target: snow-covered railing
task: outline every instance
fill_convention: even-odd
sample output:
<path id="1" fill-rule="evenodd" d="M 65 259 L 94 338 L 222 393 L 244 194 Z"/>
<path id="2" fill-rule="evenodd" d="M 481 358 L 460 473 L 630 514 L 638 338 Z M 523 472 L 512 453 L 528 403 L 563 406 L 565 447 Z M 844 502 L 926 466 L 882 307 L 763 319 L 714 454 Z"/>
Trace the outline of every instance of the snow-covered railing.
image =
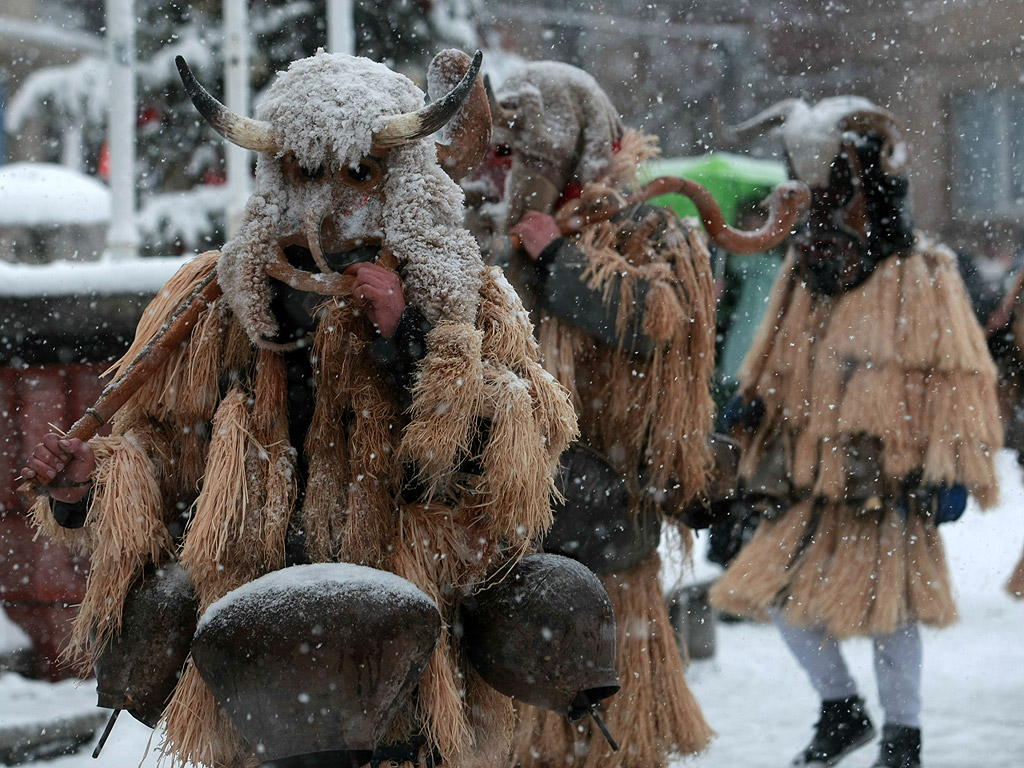
<path id="1" fill-rule="evenodd" d="M 85 262 L 61 261 L 40 265 L 29 265 L 0 263 L 0 297 L 21 298 L 52 296 L 78 296 L 156 293 L 179 268 L 193 258 L 193 254 L 183 257 L 154 257 L 113 260 L 107 259 Z"/>

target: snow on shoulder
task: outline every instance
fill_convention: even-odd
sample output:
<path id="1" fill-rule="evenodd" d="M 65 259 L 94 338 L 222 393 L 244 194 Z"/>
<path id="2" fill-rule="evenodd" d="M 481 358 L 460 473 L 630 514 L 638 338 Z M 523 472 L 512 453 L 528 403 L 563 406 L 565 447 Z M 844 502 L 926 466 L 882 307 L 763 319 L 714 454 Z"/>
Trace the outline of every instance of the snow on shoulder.
<path id="1" fill-rule="evenodd" d="M 110 192 L 106 185 L 95 178 L 58 164 L 24 162 L 0 166 L 0 225 L 51 226 L 73 224 L 103 224 L 109 221 L 111 213 Z"/>
<path id="2" fill-rule="evenodd" d="M 393 573 L 350 563 L 321 563 L 286 567 L 262 576 L 231 591 L 210 605 L 199 621 L 197 633 L 224 611 L 272 611 L 281 606 L 294 605 L 303 598 L 328 598 L 357 594 L 370 597 L 382 605 L 425 601 L 434 607 L 434 602 L 422 591 L 411 582 Z"/>

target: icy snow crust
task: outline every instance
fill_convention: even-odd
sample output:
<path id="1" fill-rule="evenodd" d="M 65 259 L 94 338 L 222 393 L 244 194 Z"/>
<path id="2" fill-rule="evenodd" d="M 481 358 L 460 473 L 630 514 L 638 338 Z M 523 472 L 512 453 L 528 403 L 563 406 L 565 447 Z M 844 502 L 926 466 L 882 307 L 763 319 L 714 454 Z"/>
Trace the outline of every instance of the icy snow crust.
<path id="1" fill-rule="evenodd" d="M 339 597 L 359 593 L 368 596 L 381 605 L 407 605 L 411 602 L 425 602 L 436 607 L 432 600 L 410 581 L 389 572 L 349 563 L 322 563 L 288 567 L 262 576 L 235 589 L 210 605 L 198 622 L 197 633 L 223 613 L 232 611 L 247 612 L 266 612 L 277 611 L 304 596 L 323 598 Z"/>

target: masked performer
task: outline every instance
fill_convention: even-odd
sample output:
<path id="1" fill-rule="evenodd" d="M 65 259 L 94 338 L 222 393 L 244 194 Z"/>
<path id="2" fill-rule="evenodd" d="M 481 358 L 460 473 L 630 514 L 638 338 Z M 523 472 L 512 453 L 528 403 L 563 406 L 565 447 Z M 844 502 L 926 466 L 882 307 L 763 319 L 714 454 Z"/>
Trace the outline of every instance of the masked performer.
<path id="1" fill-rule="evenodd" d="M 1005 444 L 1017 453 L 1018 464 L 1024 466 L 1024 272 L 1021 272 L 1004 298 L 988 317 L 989 343 L 999 371 L 999 397 L 1005 432 Z M 1023 554 L 1006 585 L 1007 591 L 1016 598 L 1024 598 L 1024 556 Z"/>
<path id="2" fill-rule="evenodd" d="M 489 202 L 477 215 L 490 218 L 497 233 L 520 238 L 522 246 L 509 255 L 505 270 L 536 322 L 545 367 L 572 392 L 583 436 L 565 455 L 560 485 L 566 500 L 556 507 L 555 521 L 544 548 L 579 559 L 599 575 L 613 601 L 618 629 L 618 667 L 623 689 L 605 706 L 608 728 L 623 744 L 617 753 L 594 728 L 575 728 L 535 708 L 521 707 L 513 761 L 518 766 L 665 766 L 670 755 L 704 749 L 711 733 L 684 679 L 684 663 L 671 628 L 659 576 L 658 545 L 662 521 L 681 525 L 679 513 L 705 492 L 712 463 L 708 440 L 713 418 L 709 382 L 713 369 L 714 303 L 707 242 L 696 223 L 682 223 L 670 210 L 643 205 L 626 207 L 613 219 L 586 224 L 569 236 L 559 226 L 610 204 L 622 206 L 624 193 L 636 180 L 637 165 L 655 152 L 653 139 L 625 129 L 606 94 L 588 73 L 558 62 L 535 62 L 502 83 L 491 103 L 495 129 L 490 155 L 465 185 Z"/>
<path id="3" fill-rule="evenodd" d="M 551 522 L 550 496 L 559 453 L 577 432 L 568 394 L 539 365 L 531 326 L 516 294 L 496 269 L 484 267 L 474 239 L 461 226 L 463 198 L 454 178 L 476 163 L 488 141 L 490 120 L 478 68 L 464 53 L 446 50 L 431 65 L 429 83 L 446 88 L 428 106 L 415 84 L 374 61 L 322 52 L 292 64 L 270 87 L 253 120 L 235 115 L 206 93 L 179 59 L 181 75 L 199 111 L 226 139 L 259 153 L 255 187 L 238 234 L 219 251 L 201 254 L 174 276 L 148 309 L 126 361 L 150 341 L 179 304 L 213 278 L 223 294 L 213 293 L 182 342 L 117 413 L 112 435 L 83 443 L 49 435 L 23 474 L 53 480 L 55 504 L 41 496 L 33 512 L 51 537 L 92 550 L 88 588 L 74 632 L 72 651 L 97 661 L 119 636 L 127 598 L 142 573 L 177 561 L 193 586 L 201 626 L 167 707 L 160 698 L 155 717 L 166 723 L 167 748 L 178 760 L 211 766 L 239 766 L 294 755 L 296 749 L 270 748 L 300 732 L 330 765 L 496 765 L 506 758 L 512 726 L 511 700 L 480 681 L 451 630 L 460 596 L 529 550 Z M 310 598 L 311 630 L 295 654 L 321 653 L 316 608 L 327 592 L 366 582 L 371 606 L 336 631 L 353 631 L 366 663 L 281 671 L 276 677 L 242 671 L 264 693 L 305 681 L 261 734 L 245 730 L 247 714 L 221 693 L 218 670 L 198 669 L 198 639 L 248 598 L 272 594 L 256 585 L 280 573 L 344 562 L 387 573 L 376 582 L 358 568 Z M 397 576 L 440 614 L 438 635 L 426 638 L 425 672 L 410 668 L 394 681 L 392 644 L 421 625 L 391 627 L 387 618 L 406 593 L 393 587 Z M 334 711 L 329 723 L 313 708 L 282 716 L 325 689 L 344 688 L 351 711 Z M 415 692 L 380 705 L 376 698 L 389 684 L 408 692 L 411 679 Z M 319 571 L 304 580 L 275 582 L 297 598 Z M 229 661 L 254 657 L 252 648 L 227 648 Z M 357 730 L 331 744 L 317 740 L 350 726 Z M 367 742 L 357 725 L 367 719 L 374 736 Z M 448 144 L 428 138 L 444 127 Z M 262 620 L 258 602 L 246 621 Z"/>
<path id="4" fill-rule="evenodd" d="M 851 636 L 871 636 L 884 722 L 877 768 L 917 768 L 920 764 L 921 623 L 942 628 L 956 619 L 956 612 L 938 524 L 962 513 L 968 491 L 986 508 L 998 495 L 992 456 L 1002 443 L 995 387 L 995 369 L 957 271 L 953 252 L 913 230 L 909 208 L 907 147 L 893 115 L 862 98 L 838 96 L 811 107 L 798 100 L 782 102 L 736 130 L 739 139 L 781 124 L 791 175 L 812 187 L 811 213 L 797 233 L 742 373 L 742 400 L 731 409 L 744 436 L 741 480 L 762 510 L 757 530 L 712 590 L 713 603 L 730 614 L 772 617 L 823 701 L 813 740 L 793 761 L 793 766 L 832 766 L 876 732 L 836 642 Z"/>

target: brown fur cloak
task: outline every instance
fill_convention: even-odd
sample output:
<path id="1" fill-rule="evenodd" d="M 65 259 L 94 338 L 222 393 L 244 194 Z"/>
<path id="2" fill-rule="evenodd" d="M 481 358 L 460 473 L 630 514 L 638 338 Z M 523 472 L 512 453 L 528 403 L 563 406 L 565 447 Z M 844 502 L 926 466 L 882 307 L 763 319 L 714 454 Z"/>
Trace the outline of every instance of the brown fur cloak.
<path id="1" fill-rule="evenodd" d="M 655 350 L 646 363 L 619 348 L 612 347 L 543 311 L 537 321 L 544 365 L 571 393 L 578 412 L 583 442 L 601 453 L 629 482 L 634 516 L 647 504 L 668 518 L 705 489 L 712 462 L 706 440 L 712 427 L 713 405 L 709 389 L 714 363 L 715 305 L 706 239 L 696 222 L 681 222 L 669 210 L 649 208 L 646 214 L 587 226 L 570 240 L 584 256 L 587 287 L 607 295 L 618 276 L 622 299 L 616 325 L 620 336 L 634 318 L 633 290 L 639 280 L 649 283 L 640 328 Z M 669 618 L 660 579 L 660 558 L 655 554 L 628 571 L 601 575 L 617 616 L 617 664 L 622 690 L 603 703 L 607 726 L 622 744 L 619 752 L 613 752 L 597 729 L 585 722 L 570 725 L 555 714 L 527 706 L 520 707 L 513 763 L 524 768 L 560 768 L 564 766 L 657 768 L 666 766 L 671 755 L 701 751 L 712 734 L 684 678 L 684 664 Z M 601 205 L 634 180 L 638 162 L 651 150 L 650 141 L 629 130 L 606 175 L 557 212 L 556 218 L 572 216 Z M 640 487 L 637 469 L 646 461 L 652 469 L 649 485 Z M 672 491 L 651 493 L 652 488 Z"/>
<path id="2" fill-rule="evenodd" d="M 399 739 L 420 726 L 450 766 L 496 765 L 506 756 L 512 727 L 511 701 L 478 680 L 449 632 L 460 590 L 482 583 L 500 562 L 523 555 L 551 524 L 550 497 L 559 454 L 577 432 L 567 393 L 541 368 L 529 318 L 508 282 L 493 268 L 484 270 L 476 325 L 440 320 L 431 329 L 411 408 L 404 413 L 368 351 L 366 320 L 341 299 L 327 299 L 313 343 L 315 410 L 304 447 L 289 444 L 285 367 L 281 353 L 253 345 L 222 298 L 208 308 L 179 354 L 142 388 L 117 415 L 111 436 L 93 440 L 98 459 L 93 499 L 84 528 L 71 531 L 55 526 L 44 498 L 34 508 L 36 519 L 52 538 L 91 551 L 91 570 L 68 655 L 84 657 L 85 670 L 120 626 L 124 596 L 145 565 L 177 558 L 195 583 L 200 613 L 230 590 L 285 565 L 285 536 L 291 519 L 304 528 L 308 553 L 313 562 L 346 561 L 388 570 L 412 581 L 437 602 L 446 626 L 419 685 L 416 708 L 395 725 Z M 164 714 L 166 750 L 178 761 L 214 766 L 254 764 L 255 758 L 189 660 Z M 183 267 L 150 306 L 121 368 L 164 322 L 170 312 L 217 263 L 219 252 L 208 252 Z M 405 503 L 399 498 L 404 465 L 414 464 L 432 491 L 432 503 Z M 490 432 L 478 457 L 483 473 L 469 476 L 457 471 L 483 417 L 490 420 Z M 165 527 L 185 504 L 196 512 L 177 551 Z M 296 503 L 296 459 L 301 450 L 308 461 L 308 476 L 302 508 Z"/>
<path id="3" fill-rule="evenodd" d="M 741 372 L 746 393 L 765 400 L 766 416 L 744 449 L 740 475 L 749 482 L 775 466 L 788 491 L 789 508 L 773 519 L 765 519 L 712 590 L 712 601 L 721 611 L 759 617 L 770 607 L 779 607 L 787 621 L 799 626 L 819 626 L 835 636 L 886 634 L 913 620 L 940 627 L 955 621 L 956 613 L 942 542 L 929 508 L 911 503 L 909 514 L 900 513 L 895 502 L 904 480 L 914 476 L 918 485 L 963 484 L 984 508 L 994 503 L 998 492 L 992 457 L 1002 444 L 993 365 L 982 331 L 974 317 L 951 252 L 919 235 L 913 250 L 885 260 L 868 280 L 846 293 L 830 298 L 814 297 L 795 275 L 791 259 L 779 274 L 763 324 Z M 857 448 L 868 445 L 877 463 L 871 482 L 878 497 L 866 500 L 855 486 Z"/>

